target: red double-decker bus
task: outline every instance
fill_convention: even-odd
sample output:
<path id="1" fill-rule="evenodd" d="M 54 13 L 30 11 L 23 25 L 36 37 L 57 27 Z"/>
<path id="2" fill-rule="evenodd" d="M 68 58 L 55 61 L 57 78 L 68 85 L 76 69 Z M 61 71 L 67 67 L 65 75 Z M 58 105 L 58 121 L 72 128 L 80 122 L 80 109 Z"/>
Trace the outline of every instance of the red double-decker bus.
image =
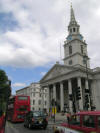
<path id="1" fill-rule="evenodd" d="M 13 96 L 9 98 L 8 105 L 7 115 L 7 119 L 11 121 L 12 122 L 20 122 L 24 121 L 24 117 L 27 112 L 30 111 L 30 97 L 28 96 L 20 95 L 16 95 L 18 96 Z"/>

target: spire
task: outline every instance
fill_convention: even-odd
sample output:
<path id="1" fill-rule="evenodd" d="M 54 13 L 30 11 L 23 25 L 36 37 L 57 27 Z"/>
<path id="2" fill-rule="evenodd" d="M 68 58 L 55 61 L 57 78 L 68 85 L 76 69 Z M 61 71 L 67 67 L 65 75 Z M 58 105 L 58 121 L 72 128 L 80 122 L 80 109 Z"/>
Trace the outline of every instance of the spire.
<path id="1" fill-rule="evenodd" d="M 70 15 L 70 24 L 77 24 L 74 13 L 74 11 L 72 6 L 72 2 L 71 4 L 71 8 Z"/>
<path id="2" fill-rule="evenodd" d="M 69 34 L 72 35 L 79 34 L 79 27 L 80 27 L 77 22 L 75 18 L 74 11 L 71 3 L 70 17 L 70 21 L 68 27 Z"/>

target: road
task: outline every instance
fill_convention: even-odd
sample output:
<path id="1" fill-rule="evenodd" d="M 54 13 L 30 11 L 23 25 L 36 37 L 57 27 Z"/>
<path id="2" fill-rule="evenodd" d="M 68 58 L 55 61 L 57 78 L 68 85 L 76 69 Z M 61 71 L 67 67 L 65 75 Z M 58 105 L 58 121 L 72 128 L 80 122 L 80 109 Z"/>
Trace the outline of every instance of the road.
<path id="1" fill-rule="evenodd" d="M 6 124 L 5 133 L 34 133 L 32 132 L 37 133 L 53 133 L 52 129 L 52 125 L 48 125 L 47 129 L 46 130 L 40 129 L 31 129 L 31 130 L 27 128 L 26 129 L 23 125 L 23 123 L 13 123 L 7 122 Z"/>

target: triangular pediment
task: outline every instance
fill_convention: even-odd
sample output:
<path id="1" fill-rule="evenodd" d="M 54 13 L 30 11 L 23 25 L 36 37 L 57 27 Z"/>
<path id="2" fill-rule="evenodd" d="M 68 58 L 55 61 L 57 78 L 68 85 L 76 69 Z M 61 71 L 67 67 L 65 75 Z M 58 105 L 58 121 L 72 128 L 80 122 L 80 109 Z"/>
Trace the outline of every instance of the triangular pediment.
<path id="1" fill-rule="evenodd" d="M 41 80 L 40 82 L 44 81 L 49 80 L 58 76 L 62 75 L 66 73 L 68 73 L 73 70 L 73 68 L 68 66 L 57 64 L 55 64 L 46 74 Z"/>

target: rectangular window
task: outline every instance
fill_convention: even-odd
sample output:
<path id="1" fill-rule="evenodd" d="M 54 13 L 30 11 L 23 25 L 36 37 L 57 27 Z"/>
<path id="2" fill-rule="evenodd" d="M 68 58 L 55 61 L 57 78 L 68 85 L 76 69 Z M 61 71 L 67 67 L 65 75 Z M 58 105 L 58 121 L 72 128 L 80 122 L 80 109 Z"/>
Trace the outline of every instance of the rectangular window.
<path id="1" fill-rule="evenodd" d="M 47 94 L 45 94 L 45 99 L 47 96 Z"/>
<path id="2" fill-rule="evenodd" d="M 83 126 L 88 127 L 94 128 L 95 126 L 95 116 L 93 116 L 89 115 L 91 116 L 87 115 L 85 116 L 83 116 Z"/>
<path id="3" fill-rule="evenodd" d="M 69 46 L 69 54 L 72 54 L 72 46 Z"/>
<path id="4" fill-rule="evenodd" d="M 45 105 L 47 105 L 47 101 L 45 101 Z"/>
<path id="5" fill-rule="evenodd" d="M 40 96 L 41 98 L 41 93 L 39 94 Z"/>
<path id="6" fill-rule="evenodd" d="M 98 116 L 98 126 L 100 129 L 100 116 Z"/>
<path id="7" fill-rule="evenodd" d="M 81 45 L 81 52 L 83 55 L 83 45 Z"/>
<path id="8" fill-rule="evenodd" d="M 80 116 L 78 115 L 74 115 L 71 117 L 70 124 L 73 125 L 80 125 Z"/>
<path id="9" fill-rule="evenodd" d="M 35 93 L 33 93 L 33 97 L 35 97 Z"/>
<path id="10" fill-rule="evenodd" d="M 40 101 L 39 99 L 38 104 L 41 105 L 41 100 Z"/>
<path id="11" fill-rule="evenodd" d="M 69 65 L 72 65 L 72 60 L 69 60 Z"/>
<path id="12" fill-rule="evenodd" d="M 35 105 L 35 100 L 33 100 L 33 105 Z"/>
<path id="13" fill-rule="evenodd" d="M 20 96 L 18 96 L 18 100 L 28 100 L 28 97 Z"/>

